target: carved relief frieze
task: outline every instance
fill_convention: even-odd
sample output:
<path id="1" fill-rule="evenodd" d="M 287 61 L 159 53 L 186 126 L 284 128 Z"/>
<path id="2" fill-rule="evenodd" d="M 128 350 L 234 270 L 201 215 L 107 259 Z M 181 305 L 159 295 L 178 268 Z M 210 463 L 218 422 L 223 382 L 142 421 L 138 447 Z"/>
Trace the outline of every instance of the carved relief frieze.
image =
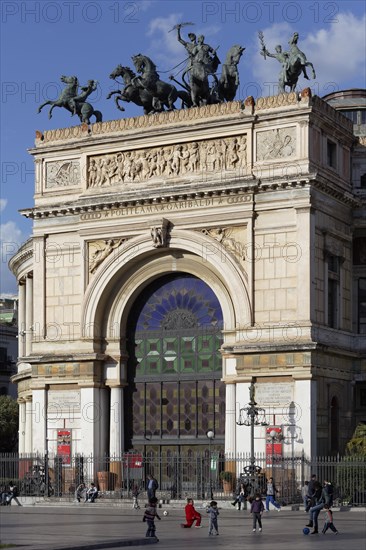
<path id="1" fill-rule="evenodd" d="M 246 257 L 246 231 L 245 227 L 222 227 L 217 227 L 200 230 L 202 233 L 216 240 L 231 254 L 235 256 L 238 261 L 244 261 Z"/>
<path id="2" fill-rule="evenodd" d="M 257 151 L 255 160 L 260 161 L 279 158 L 285 158 L 295 156 L 296 152 L 296 127 L 290 127 L 286 128 L 278 128 L 276 129 L 258 132 L 256 138 Z"/>
<path id="3" fill-rule="evenodd" d="M 127 239 L 123 238 L 117 238 L 115 239 L 99 240 L 88 243 L 88 259 L 89 257 L 88 270 L 92 276 L 96 271 L 100 264 L 123 244 Z"/>
<path id="4" fill-rule="evenodd" d="M 45 186 L 47 189 L 59 187 L 76 186 L 80 184 L 80 165 L 78 161 L 74 160 L 70 160 L 68 161 L 58 161 L 48 162 L 46 165 L 46 181 Z"/>
<path id="5" fill-rule="evenodd" d="M 245 168 L 247 156 L 247 137 L 242 136 L 208 140 L 182 144 L 131 151 L 121 151 L 117 153 L 90 157 L 88 161 L 88 188 L 101 187 L 122 183 L 140 182 L 155 178 L 162 178 L 166 179 L 201 173 L 231 171 Z"/>

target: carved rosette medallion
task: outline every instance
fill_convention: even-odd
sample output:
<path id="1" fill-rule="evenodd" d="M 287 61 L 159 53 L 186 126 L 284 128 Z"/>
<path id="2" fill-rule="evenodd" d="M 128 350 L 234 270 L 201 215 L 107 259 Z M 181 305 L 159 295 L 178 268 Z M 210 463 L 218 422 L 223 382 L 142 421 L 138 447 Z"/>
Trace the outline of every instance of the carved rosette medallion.
<path id="1" fill-rule="evenodd" d="M 80 184 L 80 165 L 78 161 L 74 160 L 69 160 L 71 161 L 49 162 L 46 165 L 46 182 L 45 187 L 48 189 L 52 188 L 61 187 L 76 186 Z"/>
<path id="2" fill-rule="evenodd" d="M 256 161 L 262 161 L 271 159 L 292 157 L 296 155 L 296 127 L 290 127 L 288 128 L 281 128 L 259 132 L 257 133 L 256 140 L 257 151 L 256 156 Z"/>

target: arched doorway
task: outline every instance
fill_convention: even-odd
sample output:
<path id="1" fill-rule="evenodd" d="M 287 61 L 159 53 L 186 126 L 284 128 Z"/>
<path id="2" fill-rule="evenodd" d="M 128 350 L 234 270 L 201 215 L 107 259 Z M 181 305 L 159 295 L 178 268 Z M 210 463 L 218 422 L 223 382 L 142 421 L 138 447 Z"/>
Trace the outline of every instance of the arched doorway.
<path id="1" fill-rule="evenodd" d="M 128 375 L 128 384 L 125 395 L 125 434 L 126 448 L 156 455 L 183 454 L 207 450 L 208 445 L 207 430 L 213 430 L 215 434 L 212 450 L 224 451 L 225 411 L 225 384 L 221 381 L 222 373 L 221 347 L 223 321 L 221 307 L 215 294 L 205 282 L 195 276 L 184 273 L 163 275 L 146 287 L 135 302 L 128 319 L 127 327 Z"/>

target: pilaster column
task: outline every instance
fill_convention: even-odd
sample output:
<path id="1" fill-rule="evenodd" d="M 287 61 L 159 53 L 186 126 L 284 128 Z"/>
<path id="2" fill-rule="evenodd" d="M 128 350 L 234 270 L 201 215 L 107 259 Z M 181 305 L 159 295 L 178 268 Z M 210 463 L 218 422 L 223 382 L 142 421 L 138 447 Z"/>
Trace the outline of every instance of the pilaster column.
<path id="1" fill-rule="evenodd" d="M 121 457 L 124 449 L 124 433 L 123 429 L 124 423 L 123 400 L 123 387 L 111 387 L 110 414 L 110 457 L 116 456 L 117 457 Z"/>
<path id="2" fill-rule="evenodd" d="M 42 454 L 46 454 L 46 439 L 47 421 L 46 398 L 46 389 L 38 389 L 32 391 L 32 427 L 33 425 L 32 434 L 32 452 Z"/>
<path id="3" fill-rule="evenodd" d="M 33 327 L 33 278 L 32 274 L 26 276 L 26 334 L 25 338 L 26 342 L 25 349 L 27 357 L 31 353 L 32 349 Z"/>
<path id="4" fill-rule="evenodd" d="M 25 404 L 25 446 L 24 453 L 32 453 L 32 397 L 28 395 L 25 399 L 26 403 Z"/>
<path id="5" fill-rule="evenodd" d="M 225 430 L 225 452 L 230 454 L 235 455 L 236 451 L 236 412 L 235 408 L 236 402 L 236 384 L 231 383 L 225 385 L 226 395 L 226 407 Z"/>
<path id="6" fill-rule="evenodd" d="M 81 429 L 80 448 L 82 453 L 87 456 L 89 455 L 100 456 L 100 449 L 99 445 L 100 437 L 100 424 L 101 418 L 100 395 L 100 388 L 86 387 L 80 389 L 81 421 Z"/>
<path id="7" fill-rule="evenodd" d="M 25 445 L 26 421 L 26 402 L 24 398 L 19 398 L 17 401 L 19 405 L 19 436 L 18 440 L 19 440 L 18 446 L 19 452 L 20 455 L 25 453 Z"/>
<path id="8" fill-rule="evenodd" d="M 18 316 L 19 314 L 18 321 L 18 351 L 19 357 L 25 357 L 25 334 L 24 332 L 26 328 L 26 291 L 25 280 L 20 280 L 18 290 L 19 299 Z"/>

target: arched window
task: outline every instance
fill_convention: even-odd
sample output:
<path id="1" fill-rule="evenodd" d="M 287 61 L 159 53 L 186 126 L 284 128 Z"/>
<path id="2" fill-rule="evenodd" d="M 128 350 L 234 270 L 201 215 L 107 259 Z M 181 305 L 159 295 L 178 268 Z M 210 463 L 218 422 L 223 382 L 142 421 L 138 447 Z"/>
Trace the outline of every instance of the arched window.
<path id="1" fill-rule="evenodd" d="M 128 385 L 125 402 L 125 439 L 128 447 L 140 450 L 148 447 L 161 448 L 161 452 L 184 447 L 186 453 L 191 447 L 205 449 L 207 445 L 207 430 L 212 429 L 215 433 L 215 444 L 223 446 L 225 434 L 225 386 L 222 380 L 222 362 L 221 353 L 223 320 L 221 307 L 215 293 L 203 280 L 184 272 L 162 276 L 144 289 L 136 301 L 128 319 L 127 348 L 129 354 L 128 371 Z"/>

